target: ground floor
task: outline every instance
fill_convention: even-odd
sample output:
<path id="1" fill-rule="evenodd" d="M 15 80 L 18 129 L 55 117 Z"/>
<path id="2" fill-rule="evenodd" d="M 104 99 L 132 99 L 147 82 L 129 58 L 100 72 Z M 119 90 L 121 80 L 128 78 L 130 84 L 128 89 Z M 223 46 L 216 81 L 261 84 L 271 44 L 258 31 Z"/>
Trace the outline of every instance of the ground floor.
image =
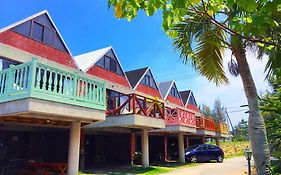
<path id="1" fill-rule="evenodd" d="M 61 172 L 65 173 L 67 168 L 79 163 L 79 170 L 91 170 L 99 168 L 134 165 L 140 165 L 145 166 L 161 164 L 164 162 L 182 162 L 181 153 L 186 147 L 205 142 L 205 137 L 199 136 L 174 133 L 157 133 L 151 132 L 147 129 L 143 129 L 117 128 L 110 130 L 92 130 L 85 128 L 80 129 L 82 123 L 78 123 L 76 127 L 71 124 L 66 126 L 55 126 L 14 123 L 8 123 L 2 122 L 0 126 L 0 172 L 5 172 L 6 175 L 13 174 L 30 174 L 30 172 L 38 172 L 38 169 L 43 169 L 47 172 L 59 173 Z"/>

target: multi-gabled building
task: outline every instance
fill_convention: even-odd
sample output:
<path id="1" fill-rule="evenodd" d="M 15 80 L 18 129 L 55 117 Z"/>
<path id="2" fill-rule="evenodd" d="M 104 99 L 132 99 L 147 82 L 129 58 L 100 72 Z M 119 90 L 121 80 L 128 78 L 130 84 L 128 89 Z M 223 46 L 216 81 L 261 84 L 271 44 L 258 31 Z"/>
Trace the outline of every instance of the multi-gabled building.
<path id="1" fill-rule="evenodd" d="M 76 175 L 80 165 L 80 169 L 90 169 L 98 166 L 140 163 L 145 167 L 149 166 L 149 161 L 164 161 L 168 159 L 178 159 L 171 156 L 172 151 L 179 152 L 179 161 L 184 162 L 184 148 L 192 144 L 198 143 L 206 137 L 227 137 L 227 129 L 224 124 L 216 125 L 214 121 L 201 115 L 192 92 L 188 91 L 179 92 L 174 81 L 165 82 L 157 84 L 149 67 L 125 72 L 113 48 L 109 47 L 90 52 L 73 57 L 62 37 L 46 10 L 25 19 L 0 30 L 0 167 L 0 171 L 9 171 L 13 174 L 25 174 L 35 173 L 42 169 L 46 171 L 52 170 L 56 173 L 63 173 L 67 171 L 68 175 Z M 141 160 L 137 160 L 136 152 L 141 152 Z"/>

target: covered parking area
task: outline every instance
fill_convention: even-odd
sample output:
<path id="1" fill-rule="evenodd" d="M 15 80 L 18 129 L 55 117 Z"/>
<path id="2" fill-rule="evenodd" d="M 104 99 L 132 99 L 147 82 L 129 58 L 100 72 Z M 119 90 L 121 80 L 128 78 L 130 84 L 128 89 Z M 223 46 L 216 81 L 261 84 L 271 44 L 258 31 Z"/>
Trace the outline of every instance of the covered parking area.
<path id="1" fill-rule="evenodd" d="M 46 126 L 37 124 L 33 125 L 20 123 L 8 122 L 0 122 L 0 165 L 2 174 L 9 175 L 24 174 L 28 174 L 37 173 L 39 169 L 42 169 L 41 171 L 56 173 L 66 172 L 68 158 L 68 154 L 69 130 L 67 126 Z M 46 168 L 43 170 L 43 166 Z"/>

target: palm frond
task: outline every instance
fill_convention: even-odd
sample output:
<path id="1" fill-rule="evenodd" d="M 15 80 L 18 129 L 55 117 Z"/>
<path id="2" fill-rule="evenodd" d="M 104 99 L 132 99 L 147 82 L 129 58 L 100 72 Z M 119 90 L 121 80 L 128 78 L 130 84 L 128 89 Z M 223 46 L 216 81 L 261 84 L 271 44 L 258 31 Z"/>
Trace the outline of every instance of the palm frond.
<path id="1" fill-rule="evenodd" d="M 177 25 L 174 30 L 178 31 L 178 37 L 174 39 L 173 43 L 176 50 L 180 51 L 180 57 L 183 58 L 183 62 L 185 63 L 190 59 L 193 66 L 201 75 L 205 76 L 208 80 L 216 83 L 216 85 L 223 84 L 227 84 L 228 80 L 225 74 L 223 67 L 223 52 L 225 47 L 226 37 L 224 31 L 217 27 L 212 25 L 210 21 L 206 18 L 202 18 L 202 16 L 198 16 L 194 15 L 192 20 L 187 21 L 184 23 Z"/>
<path id="2" fill-rule="evenodd" d="M 228 82 L 223 66 L 223 58 L 224 44 L 221 40 L 221 39 L 225 39 L 225 35 L 224 31 L 217 27 L 215 27 L 210 30 L 204 33 L 199 37 L 198 44 L 196 50 L 195 59 L 197 59 L 199 63 L 198 69 L 200 73 L 201 74 L 206 77 L 209 81 L 212 81 L 216 83 L 216 85 L 223 84 L 227 84 Z"/>
<path id="3" fill-rule="evenodd" d="M 281 50 L 279 49 L 275 49 L 277 50 L 274 50 L 268 53 L 268 57 L 269 57 L 268 61 L 265 67 L 265 72 L 267 72 L 266 78 L 270 78 L 274 75 L 276 75 L 276 71 L 281 69 Z"/>

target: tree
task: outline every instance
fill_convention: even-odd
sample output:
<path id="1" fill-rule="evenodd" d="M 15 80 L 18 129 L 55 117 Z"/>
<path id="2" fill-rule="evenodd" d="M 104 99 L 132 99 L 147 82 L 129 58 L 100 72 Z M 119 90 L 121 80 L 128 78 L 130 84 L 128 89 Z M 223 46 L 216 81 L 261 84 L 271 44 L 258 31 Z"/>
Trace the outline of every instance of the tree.
<path id="1" fill-rule="evenodd" d="M 237 139 L 239 141 L 245 141 L 249 139 L 248 136 L 248 122 L 243 119 L 237 124 L 238 125 L 234 127 L 233 134 L 235 134 L 235 139 Z"/>
<path id="2" fill-rule="evenodd" d="M 212 113 L 213 113 L 215 119 L 220 122 L 224 122 L 225 124 L 226 120 L 226 118 L 225 114 L 226 116 L 225 106 L 224 108 L 221 104 L 221 101 L 218 99 L 216 99 L 214 103 L 214 108 Z"/>
<path id="3" fill-rule="evenodd" d="M 199 106 L 200 111 L 204 116 L 214 118 L 211 110 L 210 107 L 205 104 L 203 104 Z"/>
<path id="4" fill-rule="evenodd" d="M 269 151 L 264 120 L 260 114 L 258 97 L 256 87 L 249 68 L 246 55 L 246 47 L 257 47 L 261 54 L 268 54 L 270 59 L 267 65 L 267 69 L 270 74 L 280 60 L 281 47 L 280 43 L 281 19 L 281 9 L 280 0 L 213 0 L 109 0 L 109 6 L 113 4 L 116 18 L 126 18 L 130 20 L 137 16 L 138 11 L 142 9 L 150 16 L 159 9 L 163 14 L 163 21 L 162 25 L 167 34 L 174 38 L 174 47 L 179 51 L 184 63 L 190 60 L 197 71 L 209 80 L 215 82 L 217 85 L 229 83 L 223 67 L 223 51 L 227 48 L 231 50 L 235 58 L 229 64 L 229 71 L 234 75 L 241 77 L 249 107 L 249 135 L 256 167 L 259 175 L 271 174 L 270 169 Z"/>
<path id="5" fill-rule="evenodd" d="M 260 108 L 263 116 L 265 120 L 265 123 L 267 127 L 269 132 L 267 134 L 269 142 L 271 146 L 271 150 L 274 155 L 275 156 L 281 158 L 281 131 L 280 127 L 281 119 L 281 69 L 278 70 L 280 71 L 275 71 L 275 77 L 273 77 L 270 81 L 271 84 L 273 88 L 273 92 L 267 94 L 261 98 Z"/>

